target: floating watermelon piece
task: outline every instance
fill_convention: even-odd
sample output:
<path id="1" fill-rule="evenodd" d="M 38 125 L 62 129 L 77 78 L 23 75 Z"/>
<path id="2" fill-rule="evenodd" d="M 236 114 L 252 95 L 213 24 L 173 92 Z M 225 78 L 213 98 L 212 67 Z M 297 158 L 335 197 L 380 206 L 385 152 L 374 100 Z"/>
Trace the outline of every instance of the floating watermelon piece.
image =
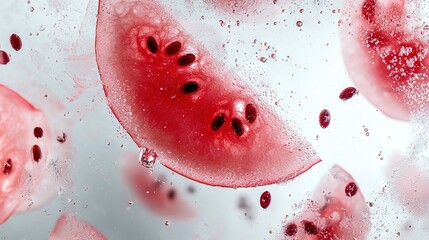
<path id="1" fill-rule="evenodd" d="M 227 187 L 251 187 L 281 182 L 291 179 L 301 174 L 320 161 L 310 145 L 257 96 L 254 90 L 242 82 L 236 74 L 227 70 L 218 62 L 197 42 L 159 5 L 152 1 L 110 1 L 100 0 L 96 34 L 96 55 L 101 78 L 109 104 L 114 114 L 139 147 L 155 148 L 162 164 L 180 174 L 204 184 Z"/>
<path id="2" fill-rule="evenodd" d="M 50 144 L 51 134 L 47 123 L 44 114 L 15 92 L 3 85 L 0 85 L 0 123 L 2 127 L 0 131 L 1 158 L 0 159 L 0 224 L 4 222 L 17 210 L 23 211 L 32 207 L 33 204 L 38 204 L 45 201 L 50 196 L 45 196 L 43 199 L 37 196 L 37 200 L 33 198 L 36 191 L 47 174 L 47 155 L 51 146 Z"/>
<path id="3" fill-rule="evenodd" d="M 389 1 L 367 0 L 349 0 L 345 5 L 349 7 L 344 11 L 344 20 L 341 28 L 343 47 L 343 53 L 347 69 L 351 78 L 362 93 L 378 108 L 388 116 L 401 120 L 409 120 L 409 114 L 428 105 L 428 73 L 429 60 L 427 56 L 429 48 L 426 42 L 421 38 L 420 31 L 410 26 L 417 17 L 413 15 L 407 15 L 406 8 L 407 4 L 402 0 Z"/>
<path id="4" fill-rule="evenodd" d="M 183 219 L 188 219 L 195 216 L 195 211 L 182 197 L 179 191 L 170 185 L 163 176 L 152 172 L 152 170 L 144 167 L 137 161 L 138 156 L 133 156 L 133 154 L 128 154 L 123 162 L 123 176 L 128 185 L 131 187 L 141 203 L 154 213 L 167 217 L 171 217 Z"/>
<path id="5" fill-rule="evenodd" d="M 365 239 L 371 226 L 369 209 L 361 192 L 356 182 L 351 175 L 339 166 L 334 166 L 329 172 L 328 176 L 325 178 L 314 192 L 313 197 L 309 202 L 306 210 L 295 218 L 284 225 L 281 239 L 307 239 L 311 240 L 356 239 Z"/>
<path id="6" fill-rule="evenodd" d="M 49 240 L 80 240 L 84 239 L 93 240 L 107 240 L 107 238 L 98 230 L 93 226 L 85 221 L 79 218 L 73 214 L 67 213 L 62 215 L 57 221 L 55 226 L 50 235 Z"/>

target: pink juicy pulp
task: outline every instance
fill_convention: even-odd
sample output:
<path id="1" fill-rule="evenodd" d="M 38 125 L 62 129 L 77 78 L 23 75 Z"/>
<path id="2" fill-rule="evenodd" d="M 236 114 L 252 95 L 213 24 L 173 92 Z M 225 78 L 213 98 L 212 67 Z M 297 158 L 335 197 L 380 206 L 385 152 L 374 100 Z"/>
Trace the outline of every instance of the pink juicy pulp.
<path id="1" fill-rule="evenodd" d="M 85 221 L 79 218 L 73 214 L 65 213 L 58 219 L 53 230 L 50 235 L 49 240 L 79 240 L 83 239 L 98 240 L 108 240 L 105 236 L 93 226 Z"/>
<path id="2" fill-rule="evenodd" d="M 427 78 L 428 74 L 427 67 L 429 63 L 427 57 L 427 45 L 406 29 L 405 2 L 401 0 L 394 3 L 384 3 L 388 6 L 383 6 L 378 1 L 372 0 L 350 2 L 352 15 L 347 11 L 346 16 L 353 22 L 350 26 L 346 21 L 343 25 L 343 48 L 346 66 L 352 79 L 365 96 L 377 107 L 387 115 L 400 120 L 408 120 L 410 113 L 428 104 L 427 97 Z"/>
<path id="3" fill-rule="evenodd" d="M 123 176 L 128 185 L 133 190 L 135 195 L 138 197 L 139 201 L 155 214 L 171 218 L 171 217 L 175 218 L 186 219 L 191 218 L 195 216 L 195 211 L 180 195 L 179 191 L 174 189 L 167 180 L 156 174 L 150 173 L 153 171 L 142 166 L 136 161 L 137 157 L 130 154 L 128 155 L 124 162 L 123 172 Z"/>
<path id="4" fill-rule="evenodd" d="M 46 155 L 49 147 L 47 140 L 50 134 L 44 115 L 18 94 L 3 85 L 0 85 L 0 112 L 1 114 L 0 123 L 3 127 L 0 135 L 1 151 L 0 168 L 0 224 L 4 222 L 19 208 L 25 209 L 26 205 L 31 199 L 39 184 L 47 173 L 45 168 L 47 163 Z M 34 136 L 34 127 L 39 127 L 45 130 L 45 136 L 39 139 Z M 34 159 L 33 152 L 33 148 L 38 148 L 37 163 Z"/>
<path id="5" fill-rule="evenodd" d="M 311 166 L 320 161 L 308 143 L 285 122 L 275 115 L 271 109 L 259 99 L 249 86 L 235 80 L 240 78 L 232 72 L 220 68 L 221 64 L 212 59 L 203 47 L 195 42 L 161 6 L 154 2 L 149 1 L 117 2 L 113 4 L 106 0 L 100 1 L 97 25 L 96 46 L 97 62 L 106 95 L 113 113 L 138 145 L 156 149 L 162 164 L 180 174 L 205 184 L 228 187 L 251 187 L 289 180 L 308 170 Z M 192 53 L 196 58 L 191 64 L 184 66 L 178 65 L 181 58 Z M 184 90 L 188 82 L 198 83 L 198 89 L 188 94 Z M 171 42 L 181 42 L 181 49 L 175 54 L 171 54 Z M 249 106 L 255 106 L 255 114 L 249 114 L 245 109 Z M 223 122 L 216 118 L 223 115 Z"/>
<path id="6" fill-rule="evenodd" d="M 292 220 L 286 222 L 283 231 L 284 234 L 283 239 L 313 239 L 317 240 L 328 239 L 366 239 L 370 226 L 370 220 L 369 209 L 365 202 L 364 198 L 352 176 L 339 166 L 334 166 L 315 190 L 306 210 Z M 354 185 L 353 194 L 344 191 L 352 184 Z"/>

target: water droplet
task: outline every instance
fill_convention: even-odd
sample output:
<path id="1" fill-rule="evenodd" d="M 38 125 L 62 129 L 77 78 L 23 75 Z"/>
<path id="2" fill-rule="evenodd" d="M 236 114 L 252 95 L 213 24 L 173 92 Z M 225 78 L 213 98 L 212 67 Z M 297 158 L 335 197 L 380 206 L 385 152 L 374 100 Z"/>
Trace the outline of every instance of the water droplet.
<path id="1" fill-rule="evenodd" d="M 158 156 L 154 150 L 145 147 L 141 147 L 143 148 L 140 148 L 139 156 L 139 160 L 142 166 L 146 167 L 147 168 L 153 168 L 153 166 L 155 163 L 158 157 Z"/>

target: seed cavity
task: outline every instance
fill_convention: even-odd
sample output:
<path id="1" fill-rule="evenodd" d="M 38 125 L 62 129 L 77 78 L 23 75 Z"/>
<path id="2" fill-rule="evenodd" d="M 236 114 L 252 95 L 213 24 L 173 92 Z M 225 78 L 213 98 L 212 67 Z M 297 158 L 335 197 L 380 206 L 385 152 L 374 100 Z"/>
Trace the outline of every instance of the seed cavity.
<path id="1" fill-rule="evenodd" d="M 219 130 L 224 123 L 225 121 L 225 115 L 221 113 L 221 114 L 218 115 L 212 122 L 211 126 L 212 130 L 215 130 L 213 131 Z"/>
<path id="2" fill-rule="evenodd" d="M 190 94 L 196 92 L 199 88 L 199 87 L 198 83 L 194 81 L 190 81 L 190 82 L 185 83 L 182 89 L 182 91 L 186 94 Z"/>
<path id="3" fill-rule="evenodd" d="M 231 126 L 234 132 L 237 136 L 242 136 L 244 133 L 244 129 L 242 121 L 236 118 L 233 118 L 231 124 Z"/>
<path id="4" fill-rule="evenodd" d="M 33 132 L 35 137 L 38 138 L 44 137 L 43 136 L 43 129 L 40 127 L 35 127 Z"/>
<path id="5" fill-rule="evenodd" d="M 196 57 L 194 56 L 196 55 L 189 53 L 191 54 L 187 54 L 180 57 L 177 62 L 179 66 L 185 66 L 189 65 L 193 63 Z"/>
<path id="6" fill-rule="evenodd" d="M 245 112 L 246 116 L 246 120 L 247 119 L 249 123 L 251 123 L 255 122 L 257 115 L 256 107 L 252 104 L 247 104 L 246 107 Z"/>
<path id="7" fill-rule="evenodd" d="M 11 173 L 12 169 L 12 163 L 11 159 L 7 159 L 3 166 L 3 174 L 5 175 L 9 175 Z"/>
<path id="8" fill-rule="evenodd" d="M 32 148 L 32 151 L 33 159 L 35 162 L 39 162 L 41 160 L 42 156 L 42 152 L 39 146 L 38 145 L 34 145 Z"/>
<path id="9" fill-rule="evenodd" d="M 165 53 L 170 56 L 176 54 L 180 51 L 181 47 L 181 43 L 179 41 L 175 41 L 175 42 L 169 44 L 165 50 Z"/>
<path id="10" fill-rule="evenodd" d="M 158 50 L 158 45 L 155 39 L 151 36 L 147 38 L 147 44 L 148 48 L 151 53 L 156 54 Z"/>

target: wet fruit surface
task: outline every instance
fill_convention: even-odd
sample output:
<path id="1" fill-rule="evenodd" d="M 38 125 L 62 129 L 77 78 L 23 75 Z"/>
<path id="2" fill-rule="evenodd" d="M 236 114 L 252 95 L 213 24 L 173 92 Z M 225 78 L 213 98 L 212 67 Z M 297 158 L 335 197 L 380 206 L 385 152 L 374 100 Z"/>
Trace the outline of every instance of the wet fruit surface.
<path id="1" fill-rule="evenodd" d="M 25 207 L 32 194 L 36 191 L 42 180 L 48 173 L 46 169 L 47 161 L 46 155 L 50 148 L 49 137 L 49 132 L 46 132 L 47 137 L 44 139 L 39 139 L 34 136 L 34 128 L 38 126 L 48 129 L 47 123 L 43 113 L 28 102 L 15 92 L 3 85 L 0 85 L 0 111 L 1 115 L 0 122 L 1 126 L 19 126 L 17 127 L 3 127 L 0 134 L 1 154 L 0 164 L 1 168 L 0 177 L 0 224 L 7 220 L 19 207 Z"/>
<path id="2" fill-rule="evenodd" d="M 55 225 L 55 226 L 50 235 L 49 240 L 78 240 L 82 239 L 101 240 L 108 240 L 100 231 L 90 224 L 84 220 L 71 213 L 65 213 L 59 217 Z"/>
<path id="3" fill-rule="evenodd" d="M 152 212 L 158 215 L 171 218 L 185 219 L 189 219 L 196 216 L 195 211 L 187 201 L 183 197 L 181 191 L 175 189 L 164 175 L 153 173 L 151 169 L 146 168 L 137 161 L 137 156 L 130 153 L 125 156 L 123 163 L 123 177 L 128 186 L 131 188 L 141 204 L 146 207 Z"/>
<path id="4" fill-rule="evenodd" d="M 427 57 L 428 45 L 423 40 L 423 35 L 415 34 L 419 31 L 410 31 L 408 25 L 418 20 L 416 16 L 407 16 L 406 7 L 411 7 L 404 1 L 397 0 L 389 2 L 374 0 L 349 1 L 348 9 L 343 13 L 347 20 L 342 26 L 343 50 L 345 62 L 351 78 L 364 95 L 378 108 L 388 116 L 402 120 L 408 120 L 411 113 L 428 106 L 427 96 L 428 94 L 427 81 L 429 61 Z"/>
<path id="5" fill-rule="evenodd" d="M 227 69 L 218 68 L 219 63 L 199 44 L 157 3 L 139 1 L 119 2 L 100 0 L 96 42 L 97 62 L 106 95 L 114 114 L 136 143 L 141 147 L 155 148 L 163 165 L 189 178 L 205 184 L 228 187 L 249 187 L 286 181 L 299 175 L 319 161 L 311 147 L 291 126 L 277 116 L 263 100 L 259 99 L 252 88 L 241 81 L 235 73 Z"/>
<path id="6" fill-rule="evenodd" d="M 339 166 L 334 166 L 322 180 L 319 185 L 313 192 L 313 197 L 309 200 L 305 211 L 292 220 L 288 219 L 283 231 L 284 237 L 281 239 L 313 239 L 317 240 L 328 239 L 365 239 L 371 226 L 369 209 L 352 176 Z"/>

